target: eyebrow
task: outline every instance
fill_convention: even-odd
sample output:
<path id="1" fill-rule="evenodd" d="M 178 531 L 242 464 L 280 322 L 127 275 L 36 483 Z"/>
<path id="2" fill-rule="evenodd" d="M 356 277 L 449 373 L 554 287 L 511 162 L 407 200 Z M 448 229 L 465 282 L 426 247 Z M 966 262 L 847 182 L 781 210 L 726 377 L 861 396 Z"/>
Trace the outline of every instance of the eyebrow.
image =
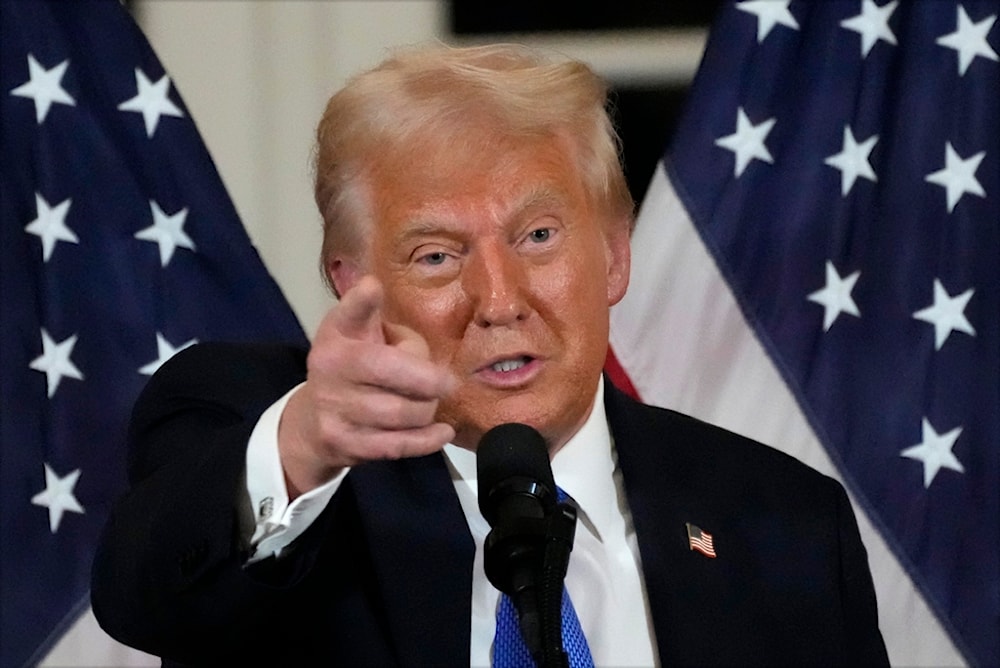
<path id="1" fill-rule="evenodd" d="M 411 239 L 428 236 L 441 235 L 448 235 L 451 230 L 448 225 L 444 224 L 438 219 L 428 219 L 423 211 L 419 216 L 405 223 L 402 231 L 396 238 L 397 242 L 405 242 Z"/>
<path id="2" fill-rule="evenodd" d="M 546 208 L 565 205 L 565 197 L 558 193 L 548 186 L 539 186 L 528 192 L 512 210 L 512 217 L 516 217 L 531 209 Z"/>
<path id="3" fill-rule="evenodd" d="M 566 198 L 548 185 L 540 185 L 529 190 L 518 199 L 504 215 L 504 222 L 518 219 L 533 210 L 564 206 Z M 404 228 L 397 238 L 398 241 L 406 241 L 410 239 L 439 234 L 447 235 L 455 229 L 431 210 L 418 212 L 404 224 Z"/>

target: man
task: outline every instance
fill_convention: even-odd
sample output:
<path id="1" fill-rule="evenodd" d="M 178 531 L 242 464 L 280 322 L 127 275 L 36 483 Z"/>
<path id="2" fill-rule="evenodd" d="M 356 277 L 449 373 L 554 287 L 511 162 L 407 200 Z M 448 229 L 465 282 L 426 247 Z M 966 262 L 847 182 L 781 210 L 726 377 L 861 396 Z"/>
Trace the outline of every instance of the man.
<path id="1" fill-rule="evenodd" d="M 437 48 L 405 52 L 353 80 L 330 100 L 318 130 L 315 195 L 324 219 L 323 269 L 340 302 L 322 321 L 309 353 L 278 346 L 202 345 L 179 354 L 155 376 L 135 407 L 131 435 L 130 490 L 112 515 L 95 564 L 92 605 L 110 634 L 174 663 L 286 665 L 487 665 L 493 660 L 499 596 L 482 574 L 482 543 L 488 529 L 476 505 L 475 450 L 485 431 L 502 422 L 526 422 L 546 439 L 557 484 L 571 496 L 581 517 L 566 583 L 596 665 L 747 664 L 885 664 L 867 560 L 847 498 L 839 484 L 768 448 L 679 414 L 634 403 L 601 378 L 608 337 L 608 311 L 627 290 L 633 203 L 626 189 L 601 81 L 582 63 L 548 61 L 517 47 Z"/>

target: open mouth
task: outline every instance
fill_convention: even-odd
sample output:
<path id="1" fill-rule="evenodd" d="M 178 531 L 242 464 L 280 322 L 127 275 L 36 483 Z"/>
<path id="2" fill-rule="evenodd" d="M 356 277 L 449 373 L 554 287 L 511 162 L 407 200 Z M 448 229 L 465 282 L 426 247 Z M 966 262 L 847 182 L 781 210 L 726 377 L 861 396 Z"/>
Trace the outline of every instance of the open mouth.
<path id="1" fill-rule="evenodd" d="M 496 372 L 505 373 L 517 370 L 527 365 L 532 359 L 526 355 L 518 358 L 503 360 L 499 361 L 491 365 L 491 369 Z"/>

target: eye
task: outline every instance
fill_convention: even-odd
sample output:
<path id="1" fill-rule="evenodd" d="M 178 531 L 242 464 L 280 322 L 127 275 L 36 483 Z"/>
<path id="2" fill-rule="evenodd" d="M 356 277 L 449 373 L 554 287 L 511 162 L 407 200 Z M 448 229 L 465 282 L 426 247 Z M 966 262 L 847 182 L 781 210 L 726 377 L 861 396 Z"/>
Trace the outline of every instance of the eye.
<path id="1" fill-rule="evenodd" d="M 528 236 L 529 239 L 534 242 L 539 243 L 546 241 L 551 237 L 552 231 L 550 228 L 539 228 L 530 232 Z"/>
<path id="2" fill-rule="evenodd" d="M 420 260 L 426 264 L 434 266 L 443 264 L 448 256 L 442 252 L 434 252 L 423 256 Z"/>
<path id="3" fill-rule="evenodd" d="M 543 220 L 536 220 L 524 229 L 518 245 L 521 253 L 541 257 L 548 257 L 560 247 L 561 233 L 561 223 L 549 216 L 545 216 Z"/>

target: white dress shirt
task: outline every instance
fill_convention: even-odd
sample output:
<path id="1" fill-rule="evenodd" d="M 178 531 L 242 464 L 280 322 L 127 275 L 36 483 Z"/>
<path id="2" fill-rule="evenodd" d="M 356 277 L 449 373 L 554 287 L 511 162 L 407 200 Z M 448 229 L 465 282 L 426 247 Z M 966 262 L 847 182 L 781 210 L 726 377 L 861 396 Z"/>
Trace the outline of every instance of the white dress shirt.
<path id="1" fill-rule="evenodd" d="M 602 378 L 591 413 L 583 427 L 558 452 L 551 462 L 556 483 L 571 497 L 578 510 L 577 530 L 565 582 L 597 666 L 651 666 L 659 664 L 642 574 L 639 550 L 604 411 Z M 256 549 L 251 561 L 278 554 L 314 521 L 341 483 L 346 470 L 333 480 L 289 503 L 277 449 L 277 428 L 280 414 L 294 389 L 264 412 L 249 441 L 247 456 L 247 484 L 252 506 L 257 514 L 256 529 L 251 541 Z M 472 666 L 490 666 L 499 593 L 488 581 L 483 570 L 483 544 L 490 527 L 479 511 L 475 453 L 448 443 L 443 451 L 476 547 L 473 572 L 470 653 Z"/>

